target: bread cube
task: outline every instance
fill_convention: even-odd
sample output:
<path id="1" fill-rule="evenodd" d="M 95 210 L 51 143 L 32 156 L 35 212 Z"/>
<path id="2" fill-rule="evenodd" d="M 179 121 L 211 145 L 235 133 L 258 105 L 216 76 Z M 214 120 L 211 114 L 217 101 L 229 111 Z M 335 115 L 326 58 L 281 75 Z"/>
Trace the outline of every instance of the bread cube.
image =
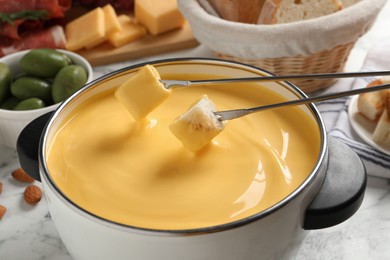
<path id="1" fill-rule="evenodd" d="M 185 113 L 174 120 L 174 122 L 170 124 L 169 128 L 174 135 L 180 140 L 186 149 L 194 152 L 199 150 L 211 142 L 213 138 L 219 134 L 225 128 L 225 123 L 218 120 L 214 113 L 216 110 L 215 106 L 207 96 L 205 95 Z"/>

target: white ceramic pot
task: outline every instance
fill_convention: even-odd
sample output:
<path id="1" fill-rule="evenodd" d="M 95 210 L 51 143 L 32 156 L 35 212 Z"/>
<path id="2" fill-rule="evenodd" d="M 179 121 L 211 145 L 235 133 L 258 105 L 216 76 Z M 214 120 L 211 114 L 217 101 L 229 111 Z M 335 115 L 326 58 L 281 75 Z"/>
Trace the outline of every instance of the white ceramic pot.
<path id="1" fill-rule="evenodd" d="M 155 230 L 123 225 L 91 214 L 67 198 L 54 183 L 46 166 L 46 147 L 66 115 L 84 101 L 103 91 L 117 86 L 123 82 L 144 63 L 119 70 L 92 82 L 61 105 L 52 115 L 48 114 L 36 120 L 24 129 L 18 140 L 18 151 L 22 167 L 42 182 L 51 216 L 66 247 L 75 259 L 138 259 L 170 259 L 202 260 L 213 259 L 235 260 L 250 259 L 288 259 L 297 254 L 302 239 L 308 230 L 328 227 L 338 224 L 352 216 L 360 206 L 365 191 L 366 179 L 364 166 L 356 154 L 346 146 L 335 139 L 327 136 L 320 115 L 313 104 L 301 107 L 318 126 L 321 138 L 321 147 L 316 167 L 302 184 L 291 194 L 270 208 L 245 219 L 217 226 L 187 230 Z M 206 73 L 228 77 L 249 77 L 267 75 L 268 73 L 255 67 L 232 62 L 210 59 L 175 59 L 151 62 L 161 73 L 189 74 Z M 268 82 L 262 84 L 290 99 L 297 99 L 305 95 L 292 84 Z M 38 154 L 37 149 L 39 139 L 41 139 Z M 36 140 L 33 145 L 30 140 Z M 42 136 L 39 130 L 43 130 Z"/>

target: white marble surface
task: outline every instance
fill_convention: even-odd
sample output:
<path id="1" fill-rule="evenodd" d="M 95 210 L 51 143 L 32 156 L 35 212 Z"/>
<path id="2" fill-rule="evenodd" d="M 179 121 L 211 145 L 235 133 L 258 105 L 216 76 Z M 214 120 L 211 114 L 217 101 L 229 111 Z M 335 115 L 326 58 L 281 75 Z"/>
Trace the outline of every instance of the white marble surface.
<path id="1" fill-rule="evenodd" d="M 390 180 L 369 177 L 368 185 L 362 206 L 355 215 L 345 222 L 334 227 L 316 231 L 311 231 L 304 241 L 298 259 L 307 260 L 319 259 L 368 260 L 381 260 L 390 259 Z M 3 191 L 0 195 L 0 204 L 7 207 L 7 213 L 0 222 L 0 260 L 43 260 L 47 259 L 68 260 L 72 259 L 60 239 L 51 218 L 44 200 L 34 207 L 25 203 L 23 199 L 23 192 L 26 185 L 16 182 L 11 176 L 11 172 L 19 166 L 16 151 L 0 146 L 0 180 L 3 184 Z M 388 2 L 378 19 L 374 27 L 363 37 L 356 44 L 347 63 L 346 70 L 353 71 L 360 69 L 367 51 L 373 44 L 390 38 L 390 2 Z M 122 67 L 142 61 L 160 58 L 181 57 L 212 57 L 212 53 L 202 45 L 195 48 L 167 54 L 105 66 L 94 68 L 95 78 Z M 35 185 L 41 185 L 37 181 Z"/>

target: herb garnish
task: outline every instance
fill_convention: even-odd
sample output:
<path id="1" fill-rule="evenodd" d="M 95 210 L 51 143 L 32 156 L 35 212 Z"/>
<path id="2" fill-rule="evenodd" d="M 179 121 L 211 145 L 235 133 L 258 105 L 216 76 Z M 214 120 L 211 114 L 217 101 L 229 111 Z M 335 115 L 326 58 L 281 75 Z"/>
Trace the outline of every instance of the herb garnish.
<path id="1" fill-rule="evenodd" d="M 48 12 L 47 10 L 25 10 L 21 11 L 12 13 L 0 13 L 0 21 L 5 23 L 12 24 L 14 20 L 20 19 L 33 20 L 37 20 L 45 18 L 47 16 Z"/>

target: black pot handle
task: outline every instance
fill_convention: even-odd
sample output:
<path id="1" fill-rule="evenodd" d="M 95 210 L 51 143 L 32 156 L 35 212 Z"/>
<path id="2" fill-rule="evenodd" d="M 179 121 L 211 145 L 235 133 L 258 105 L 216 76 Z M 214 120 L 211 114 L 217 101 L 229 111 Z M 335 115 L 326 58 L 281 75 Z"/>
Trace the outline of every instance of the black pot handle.
<path id="1" fill-rule="evenodd" d="M 32 177 L 37 181 L 41 181 L 40 176 L 38 156 L 39 150 L 39 145 L 42 133 L 46 125 L 53 113 L 53 111 L 45 114 L 35 119 L 26 126 L 21 132 L 18 138 L 17 143 L 17 150 L 21 167 Z"/>
<path id="2" fill-rule="evenodd" d="M 303 228 L 309 230 L 325 228 L 339 224 L 351 217 L 359 208 L 363 200 L 367 181 L 366 170 L 360 158 L 350 147 L 333 137 L 329 136 L 328 146 L 329 148 L 329 156 L 328 167 L 325 179 L 319 192 L 306 210 Z"/>

